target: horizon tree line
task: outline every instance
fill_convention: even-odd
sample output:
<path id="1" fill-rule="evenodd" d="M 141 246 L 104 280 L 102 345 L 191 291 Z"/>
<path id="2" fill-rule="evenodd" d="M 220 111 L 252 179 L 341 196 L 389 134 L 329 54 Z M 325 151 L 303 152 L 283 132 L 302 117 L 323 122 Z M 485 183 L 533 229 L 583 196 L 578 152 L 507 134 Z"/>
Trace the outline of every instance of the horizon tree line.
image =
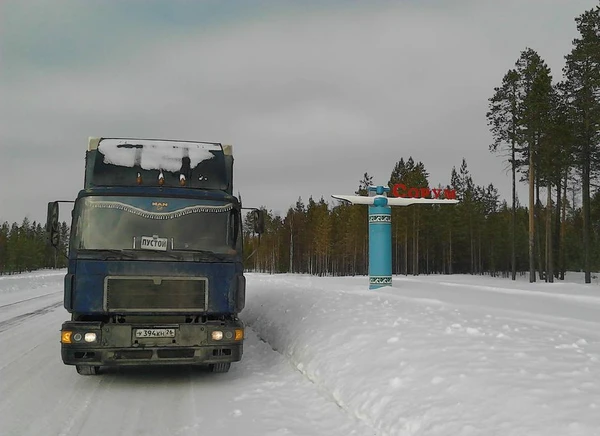
<path id="1" fill-rule="evenodd" d="M 0 275 L 20 273 L 47 268 L 64 268 L 67 264 L 66 254 L 68 249 L 69 227 L 65 221 L 60 224 L 60 244 L 56 250 L 48 244 L 45 226 L 36 221 L 30 222 L 28 218 L 24 218 L 21 224 L 4 222 L 0 226 Z"/>
<path id="2" fill-rule="evenodd" d="M 529 272 L 529 251 L 528 236 L 529 210 L 517 201 L 515 210 L 504 200 L 500 200 L 497 189 L 492 185 L 476 185 L 464 158 L 459 168 L 452 168 L 450 175 L 450 184 L 443 188 L 455 189 L 460 203 L 453 205 L 416 205 L 392 208 L 392 274 L 416 275 L 421 274 L 488 274 L 495 276 L 512 277 L 513 268 L 518 275 Z M 311 196 L 306 203 L 301 198 L 282 216 L 265 209 L 267 231 L 259 238 L 253 234 L 250 219 L 244 221 L 245 249 L 248 256 L 245 267 L 251 271 L 274 273 L 302 273 L 320 275 L 368 275 L 368 235 L 367 206 L 339 203 L 332 206 L 322 197 L 316 202 Z M 536 262 L 536 273 L 549 282 L 550 277 L 564 279 L 566 271 L 583 271 L 584 265 L 583 247 L 583 210 L 577 199 L 582 190 L 575 179 L 570 179 L 566 188 L 567 195 L 560 210 L 551 207 L 551 231 L 556 221 L 560 224 L 562 244 L 540 245 L 540 259 L 546 259 L 551 253 L 546 252 L 553 249 L 551 266 L 544 262 Z M 403 183 L 408 186 L 428 187 L 428 174 L 423 163 L 410 158 L 406 161 L 402 158 L 395 165 L 388 184 Z M 594 225 L 590 235 L 595 243 L 600 238 L 600 192 L 596 191 L 591 200 L 591 221 Z M 593 243 L 590 252 L 590 265 L 593 271 L 600 271 L 600 245 Z M 355 193 L 367 196 L 366 188 L 372 183 L 372 177 L 365 172 Z M 516 230 L 516 250 L 512 250 L 513 223 Z M 545 234 L 547 221 L 541 220 L 540 233 Z"/>

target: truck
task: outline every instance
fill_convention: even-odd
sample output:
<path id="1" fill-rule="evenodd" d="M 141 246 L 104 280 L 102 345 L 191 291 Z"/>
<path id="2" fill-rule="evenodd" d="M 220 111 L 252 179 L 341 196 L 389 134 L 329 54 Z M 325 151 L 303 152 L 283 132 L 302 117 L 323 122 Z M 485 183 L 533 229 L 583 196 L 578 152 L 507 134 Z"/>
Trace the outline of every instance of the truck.
<path id="1" fill-rule="evenodd" d="M 220 373 L 229 371 L 231 364 L 242 359 L 245 327 L 239 316 L 245 305 L 246 285 L 243 264 L 243 210 L 249 210 L 251 231 L 259 235 L 264 232 L 264 213 L 262 209 L 242 207 L 240 199 L 233 194 L 233 146 L 209 142 L 130 138 L 89 137 L 85 161 L 84 186 L 72 203 L 70 235 L 64 255 L 68 258 L 64 286 L 64 306 L 71 318 L 62 324 L 60 336 L 62 362 L 74 366 L 80 375 L 97 375 L 102 368 L 129 365 L 182 364 L 203 366 Z M 48 203 L 46 228 L 50 244 L 56 248 L 59 244 L 59 200 Z"/>

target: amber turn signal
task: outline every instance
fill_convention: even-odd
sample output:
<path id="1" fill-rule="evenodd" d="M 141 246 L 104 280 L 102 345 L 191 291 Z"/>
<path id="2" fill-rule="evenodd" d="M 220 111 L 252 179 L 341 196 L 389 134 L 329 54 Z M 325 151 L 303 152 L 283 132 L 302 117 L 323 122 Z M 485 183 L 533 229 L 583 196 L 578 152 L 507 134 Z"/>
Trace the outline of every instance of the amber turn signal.
<path id="1" fill-rule="evenodd" d="M 244 330 L 242 329 L 235 329 L 235 335 L 234 339 L 235 341 L 239 341 L 243 339 L 244 337 Z"/>
<path id="2" fill-rule="evenodd" d="M 61 343 L 69 344 L 72 343 L 72 336 L 73 332 L 71 331 L 61 331 Z"/>

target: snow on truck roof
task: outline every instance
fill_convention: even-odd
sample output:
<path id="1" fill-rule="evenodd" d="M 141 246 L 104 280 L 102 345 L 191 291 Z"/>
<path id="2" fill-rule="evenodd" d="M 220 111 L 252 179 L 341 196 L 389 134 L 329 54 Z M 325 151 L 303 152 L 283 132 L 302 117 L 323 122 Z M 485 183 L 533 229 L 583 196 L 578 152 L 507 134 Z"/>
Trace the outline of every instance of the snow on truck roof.
<path id="1" fill-rule="evenodd" d="M 90 137 L 88 143 L 88 151 L 96 150 L 103 155 L 105 163 L 130 168 L 138 165 L 145 170 L 159 169 L 170 171 L 177 171 L 181 166 L 182 159 L 187 156 L 190 160 L 190 165 L 193 169 L 202 161 L 212 159 L 215 155 L 210 151 L 220 151 L 226 156 L 232 156 L 232 146 L 218 143 L 172 140 L 141 139 L 133 138 L 100 138 Z"/>
<path id="2" fill-rule="evenodd" d="M 157 184 L 167 187 L 184 186 L 190 188 L 223 190 L 232 195 L 233 169 L 232 146 L 213 142 L 131 138 L 112 138 L 90 137 L 88 141 L 88 150 L 86 156 L 86 175 L 84 183 L 85 187 L 145 185 L 149 186 Z"/>

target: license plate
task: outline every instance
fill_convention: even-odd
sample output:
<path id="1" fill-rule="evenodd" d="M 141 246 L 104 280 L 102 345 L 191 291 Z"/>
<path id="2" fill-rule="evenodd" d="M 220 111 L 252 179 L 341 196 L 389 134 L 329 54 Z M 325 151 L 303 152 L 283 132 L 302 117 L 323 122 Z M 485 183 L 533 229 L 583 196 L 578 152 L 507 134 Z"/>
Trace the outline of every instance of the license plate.
<path id="1" fill-rule="evenodd" d="M 136 338 L 170 338 L 175 337 L 175 329 L 168 328 L 166 329 L 136 329 L 135 334 Z"/>

